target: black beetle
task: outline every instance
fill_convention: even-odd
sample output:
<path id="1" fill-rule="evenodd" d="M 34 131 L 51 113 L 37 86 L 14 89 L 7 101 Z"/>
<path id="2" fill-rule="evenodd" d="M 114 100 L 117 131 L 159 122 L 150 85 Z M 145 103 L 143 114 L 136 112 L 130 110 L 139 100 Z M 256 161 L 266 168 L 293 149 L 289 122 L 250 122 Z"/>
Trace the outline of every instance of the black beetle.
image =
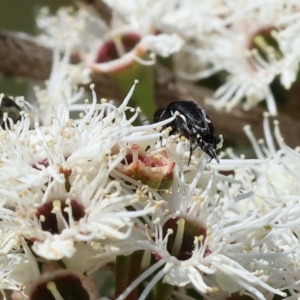
<path id="1" fill-rule="evenodd" d="M 172 122 L 168 124 L 163 126 L 163 130 L 170 126 L 172 127 L 170 135 L 177 133 L 185 137 L 190 140 L 190 155 L 188 163 L 189 165 L 194 144 L 198 145 L 205 153 L 209 155 L 210 159 L 215 159 L 219 164 L 219 160 L 216 153 L 216 140 L 214 136 L 214 127 L 210 118 L 204 109 L 203 109 L 196 103 L 192 101 L 177 100 L 170 103 L 166 109 L 158 109 L 154 115 L 154 120 L 164 120 L 171 117 L 177 112 L 179 113 L 176 117 Z"/>
<path id="2" fill-rule="evenodd" d="M 9 128 L 9 123 L 3 119 L 4 113 L 7 113 L 7 116 L 12 119 L 14 123 L 22 119 L 20 114 L 21 108 L 10 98 L 4 95 L 2 96 L 0 95 L 2 98 L 0 109 L 0 125 L 4 130 L 7 125 Z"/>

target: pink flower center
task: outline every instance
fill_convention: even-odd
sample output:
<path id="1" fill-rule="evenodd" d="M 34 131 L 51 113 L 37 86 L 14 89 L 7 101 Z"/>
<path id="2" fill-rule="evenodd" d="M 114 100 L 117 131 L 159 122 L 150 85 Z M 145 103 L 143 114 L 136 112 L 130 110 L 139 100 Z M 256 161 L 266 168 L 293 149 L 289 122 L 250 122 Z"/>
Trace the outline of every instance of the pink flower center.
<path id="1" fill-rule="evenodd" d="M 147 156 L 141 155 L 139 153 L 137 161 L 138 160 L 141 161 L 145 166 L 150 167 L 161 167 L 166 165 L 166 162 L 164 161 L 158 160 L 154 160 Z M 124 159 L 122 162 L 124 164 L 130 164 L 134 161 L 133 156 L 132 154 L 127 154 L 126 157 L 126 163 Z"/>

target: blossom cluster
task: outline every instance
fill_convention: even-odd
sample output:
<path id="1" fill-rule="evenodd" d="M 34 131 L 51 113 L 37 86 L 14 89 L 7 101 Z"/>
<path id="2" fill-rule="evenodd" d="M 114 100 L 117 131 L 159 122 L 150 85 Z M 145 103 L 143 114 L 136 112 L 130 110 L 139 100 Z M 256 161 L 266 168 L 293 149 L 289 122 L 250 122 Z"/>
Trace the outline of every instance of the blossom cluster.
<path id="1" fill-rule="evenodd" d="M 275 295 L 292 299 L 299 297 L 299 217 L 299 171 L 300 153 L 284 144 L 277 122 L 275 126 L 275 136 L 280 148 L 276 150 L 266 114 L 264 122 L 266 144 L 257 141 L 247 126 L 245 130 L 253 144 L 257 159 L 245 159 L 237 157 L 228 149 L 219 162 L 208 160 L 209 156 L 199 148 L 195 148 L 189 164 L 190 146 L 188 140 L 177 135 L 168 136 L 169 128 L 160 131 L 163 126 L 173 121 L 176 116 L 154 124 L 134 125 L 141 110 L 129 106 L 137 80 L 122 103 L 118 107 L 105 99 L 98 99 L 91 84 L 92 101 L 82 99 L 86 94 L 72 83 L 78 72 L 70 72 L 69 60 L 56 53 L 52 75 L 44 89 L 36 89 L 37 109 L 22 98 L 15 100 L 21 109 L 19 121 L 15 122 L 6 114 L 1 131 L 0 197 L 1 201 L 0 239 L 1 251 L 0 286 L 4 298 L 11 292 L 12 299 L 72 299 L 92 299 L 171 299 L 222 299 L 247 296 L 254 299 L 272 299 Z M 71 67 L 81 71 L 82 65 Z M 70 117 L 80 110 L 79 117 Z"/>
<path id="2" fill-rule="evenodd" d="M 277 120 L 271 127 L 268 112 L 263 116 L 264 139 L 257 139 L 247 125 L 244 130 L 252 144 L 256 158 L 238 157 L 232 149 L 220 151 L 223 141 L 220 135 L 218 143 L 219 160 L 213 159 L 199 147 L 194 147 L 188 136 L 177 135 L 169 126 L 178 117 L 178 113 L 152 124 L 140 123 L 143 111 L 130 102 L 139 84 L 137 79 L 120 104 L 96 94 L 91 78 L 94 72 L 117 73 L 133 63 L 152 65 L 155 61 L 155 54 L 164 57 L 174 55 L 174 65 L 178 74 L 186 78 L 199 79 L 223 70 L 230 74 L 215 95 L 214 105 L 230 108 L 245 97 L 247 108 L 266 98 L 270 113 L 276 113 L 276 108 L 269 85 L 277 75 L 287 89 L 295 79 L 300 57 L 295 51 L 299 41 L 299 4 L 295 1 L 270 0 L 263 6 L 261 1 L 153 1 L 106 1 L 113 13 L 109 24 L 85 7 L 60 9 L 55 17 L 43 8 L 37 22 L 43 33 L 38 37 L 40 43 L 53 48 L 53 69 L 44 86 L 34 88 L 34 99 L 19 97 L 12 99 L 0 94 L 0 262 L 0 289 L 3 299 L 24 300 L 46 299 L 135 300 L 199 299 L 218 300 L 246 298 L 263 300 L 300 298 L 299 196 L 300 188 L 300 151 L 285 144 Z M 273 47 L 257 34 L 266 28 L 278 45 Z M 77 64 L 70 63 L 76 57 Z"/>
<path id="3" fill-rule="evenodd" d="M 50 16 L 46 9 L 42 11 L 38 19 L 38 26 L 43 32 L 39 40 L 44 44 L 74 51 L 94 72 L 113 72 L 135 61 L 147 65 L 155 63 L 155 57 L 148 52 L 164 57 L 174 54 L 174 71 L 180 76 L 189 80 L 198 80 L 218 74 L 222 83 L 211 98 L 206 100 L 217 108 L 225 108 L 229 110 L 242 101 L 244 108 L 248 109 L 265 100 L 269 111 L 274 116 L 278 112 L 270 84 L 278 77 L 284 89 L 289 89 L 296 80 L 300 61 L 299 49 L 300 39 L 298 34 L 300 25 L 299 4 L 296 0 L 247 1 L 243 0 L 236 1 L 204 0 L 195 2 L 190 0 L 171 1 L 148 0 L 143 2 L 134 0 L 126 1 L 104 0 L 112 11 L 112 17 L 109 23 L 82 7 L 77 11 L 61 8 L 56 16 Z"/>

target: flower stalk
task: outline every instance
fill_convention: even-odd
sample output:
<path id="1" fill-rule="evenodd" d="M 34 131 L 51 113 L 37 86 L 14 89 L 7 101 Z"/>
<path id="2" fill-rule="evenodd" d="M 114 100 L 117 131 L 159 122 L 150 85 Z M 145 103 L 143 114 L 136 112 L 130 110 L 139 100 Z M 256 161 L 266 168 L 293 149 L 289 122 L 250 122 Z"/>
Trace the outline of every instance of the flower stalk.
<path id="1" fill-rule="evenodd" d="M 116 258 L 115 271 L 115 299 L 117 298 L 125 291 L 128 286 L 129 272 L 131 265 L 131 258 L 133 258 L 130 255 L 126 256 L 119 256 Z M 129 300 L 134 300 L 137 298 L 133 298 Z"/>

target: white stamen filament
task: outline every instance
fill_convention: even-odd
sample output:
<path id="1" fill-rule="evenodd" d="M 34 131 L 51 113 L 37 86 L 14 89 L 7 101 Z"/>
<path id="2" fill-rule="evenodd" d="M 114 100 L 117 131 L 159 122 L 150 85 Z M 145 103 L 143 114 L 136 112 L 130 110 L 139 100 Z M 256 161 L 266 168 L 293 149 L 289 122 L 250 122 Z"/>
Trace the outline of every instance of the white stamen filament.
<path id="1" fill-rule="evenodd" d="M 252 131 L 251 132 L 251 127 L 249 125 L 245 125 L 247 126 L 244 126 L 244 131 L 249 139 L 251 143 L 256 155 L 259 159 L 263 159 L 264 157 L 263 153 L 261 151 L 259 144 L 258 144 L 256 139 Z"/>
<path id="2" fill-rule="evenodd" d="M 269 120 L 268 116 L 270 115 L 268 113 L 264 113 L 263 126 L 265 137 L 268 148 L 272 155 L 275 155 L 276 151 L 276 150 L 272 136 L 270 128 Z"/>
<path id="3" fill-rule="evenodd" d="M 132 161 L 134 162 L 138 160 L 139 149 L 139 145 L 135 144 L 133 144 L 131 148 L 132 150 Z"/>
<path id="4" fill-rule="evenodd" d="M 74 225 L 75 220 L 73 218 L 72 212 L 73 213 L 71 204 L 71 200 L 68 198 L 66 201 L 67 206 L 64 209 L 65 213 L 66 211 L 68 215 L 68 222 L 69 220 L 68 227 L 71 227 L 71 229 Z"/>
<path id="5" fill-rule="evenodd" d="M 133 81 L 135 82 L 134 83 L 127 95 L 122 103 L 119 107 L 119 109 L 120 111 L 125 109 L 127 107 L 128 103 L 132 96 L 134 91 L 135 87 L 139 81 L 137 79 Z"/>
<path id="6" fill-rule="evenodd" d="M 61 210 L 61 201 L 59 200 L 54 200 L 53 203 L 53 208 L 51 212 L 55 214 L 56 216 L 57 226 L 60 233 L 64 228 L 68 228 L 69 227 L 67 222 L 64 217 Z"/>
<path id="7" fill-rule="evenodd" d="M 47 283 L 47 288 L 52 294 L 52 295 L 55 299 L 56 300 L 64 300 L 60 293 L 59 292 L 56 287 L 56 284 L 52 281 L 51 281 Z"/>
<path id="8" fill-rule="evenodd" d="M 182 244 L 183 234 L 184 236 L 185 220 L 182 218 L 176 222 L 177 224 L 177 229 L 176 236 L 175 238 L 173 247 L 171 251 L 172 256 L 178 257 L 177 256 L 179 255 Z"/>
<path id="9" fill-rule="evenodd" d="M 126 288 L 125 292 L 120 295 L 116 300 L 124 300 L 140 283 L 153 273 L 164 264 L 167 262 L 168 258 L 166 258 L 161 260 L 160 260 L 148 269 L 141 275 L 137 278 Z"/>
<path id="10" fill-rule="evenodd" d="M 138 299 L 139 300 L 145 300 L 149 293 L 163 276 L 164 276 L 167 271 L 173 267 L 172 263 L 167 266 L 167 269 L 165 268 L 159 271 L 152 279 L 147 285 Z"/>
<path id="11" fill-rule="evenodd" d="M 122 39 L 120 35 L 116 35 L 112 37 L 112 40 L 116 48 L 118 56 L 121 58 L 122 56 L 126 54 L 126 51 L 122 41 Z"/>

